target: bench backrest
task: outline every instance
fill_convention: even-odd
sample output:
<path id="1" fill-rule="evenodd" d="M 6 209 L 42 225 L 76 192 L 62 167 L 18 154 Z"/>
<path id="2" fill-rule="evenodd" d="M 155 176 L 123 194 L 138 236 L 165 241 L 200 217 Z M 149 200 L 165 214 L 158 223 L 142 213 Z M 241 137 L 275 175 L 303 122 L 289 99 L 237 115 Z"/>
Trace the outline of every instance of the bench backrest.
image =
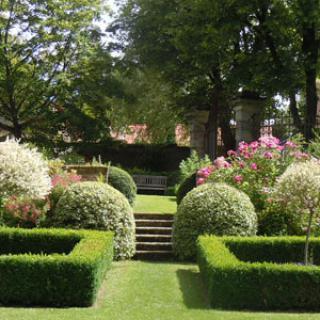
<path id="1" fill-rule="evenodd" d="M 165 176 L 160 176 L 142 175 L 133 175 L 133 178 L 136 184 L 138 189 L 151 190 L 166 190 L 167 186 L 167 177 Z"/>

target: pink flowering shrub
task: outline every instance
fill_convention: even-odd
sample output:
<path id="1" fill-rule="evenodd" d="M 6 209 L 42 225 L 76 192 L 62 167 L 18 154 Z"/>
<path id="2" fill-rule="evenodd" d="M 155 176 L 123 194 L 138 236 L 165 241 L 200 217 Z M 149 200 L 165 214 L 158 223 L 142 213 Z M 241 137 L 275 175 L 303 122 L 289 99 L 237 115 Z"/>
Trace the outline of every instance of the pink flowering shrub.
<path id="1" fill-rule="evenodd" d="M 19 227 L 30 228 L 38 226 L 41 220 L 44 219 L 46 213 L 49 207 L 47 201 L 44 199 L 33 199 L 29 197 L 25 196 L 18 197 L 16 196 L 11 196 L 5 200 L 2 215 L 3 223 L 8 226 L 13 227 Z"/>
<path id="2" fill-rule="evenodd" d="M 72 184 L 80 182 L 82 177 L 81 176 L 76 174 L 77 173 L 73 171 L 71 172 L 62 172 L 58 174 L 55 175 L 51 178 L 52 190 L 49 196 L 49 198 L 51 210 L 54 210 L 55 207 L 60 198 L 66 189 Z"/>
<path id="3" fill-rule="evenodd" d="M 64 188 L 68 187 L 71 184 L 76 183 L 81 181 L 81 176 L 76 174 L 75 172 L 62 172 L 64 173 L 54 175 L 51 180 L 52 187 L 54 188 L 60 186 Z"/>
<path id="4" fill-rule="evenodd" d="M 283 146 L 278 138 L 272 137 L 263 137 L 256 141 L 249 143 L 241 142 L 236 150 L 229 150 L 227 158 L 220 157 L 215 160 L 212 166 L 199 170 L 197 176 L 197 186 L 206 182 L 224 182 L 234 186 L 248 194 L 257 211 L 263 210 L 266 206 L 272 187 L 273 187 L 277 177 L 281 175 L 289 165 L 295 161 L 302 161 L 311 158 L 307 153 L 302 152 L 300 144 L 288 140 Z"/>

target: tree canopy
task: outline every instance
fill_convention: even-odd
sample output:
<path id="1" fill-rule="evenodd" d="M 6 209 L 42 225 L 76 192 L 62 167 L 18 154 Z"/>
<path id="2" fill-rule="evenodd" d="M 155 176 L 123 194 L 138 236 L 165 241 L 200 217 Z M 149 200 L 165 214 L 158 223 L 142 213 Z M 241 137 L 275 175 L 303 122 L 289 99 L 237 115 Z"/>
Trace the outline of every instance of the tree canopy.
<path id="1" fill-rule="evenodd" d="M 65 85 L 67 74 L 74 63 L 84 40 L 91 33 L 95 32 L 94 21 L 98 19 L 102 4 L 100 0 L 56 1 L 51 0 L 47 1 L 33 0 L 20 1 L 16 0 L 5 0 L 0 2 L 0 128 L 9 132 L 19 139 L 25 130 L 40 119 L 44 117 L 49 107 L 56 103 L 60 87 Z"/>
<path id="2" fill-rule="evenodd" d="M 290 107 L 297 127 L 310 140 L 315 123 L 317 102 L 316 79 L 318 74 L 319 20 L 319 1 L 293 0 L 288 1 L 280 0 L 239 1 L 227 0 L 218 1 L 202 0 L 198 1 L 190 0 L 127 0 L 122 8 L 121 13 L 112 30 L 118 34 L 127 59 L 138 65 L 155 67 L 166 79 L 184 90 L 186 98 L 191 97 L 193 106 L 186 104 L 187 107 L 198 108 L 197 100 L 202 107 L 209 109 L 208 132 L 213 131 L 212 124 L 218 124 L 222 129 L 222 134 L 225 145 L 230 148 L 235 141 L 230 128 L 233 103 L 240 91 L 248 91 L 254 94 L 271 98 L 277 94 L 291 98 Z M 304 95 L 306 102 L 306 111 L 299 110 L 295 98 L 297 93 Z"/>

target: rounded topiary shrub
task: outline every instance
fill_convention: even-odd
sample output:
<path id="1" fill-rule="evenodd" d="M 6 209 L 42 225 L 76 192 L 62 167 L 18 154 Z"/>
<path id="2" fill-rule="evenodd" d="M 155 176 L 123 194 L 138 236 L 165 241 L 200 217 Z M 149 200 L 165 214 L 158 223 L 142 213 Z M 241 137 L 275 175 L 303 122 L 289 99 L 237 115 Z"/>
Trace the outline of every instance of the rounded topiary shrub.
<path id="1" fill-rule="evenodd" d="M 199 235 L 208 234 L 212 234 L 220 236 L 224 235 L 245 236 L 255 235 L 257 230 L 257 216 L 255 212 L 254 207 L 249 198 L 246 194 L 228 185 L 220 183 L 207 183 L 196 188 L 188 193 L 179 206 L 175 218 L 173 232 L 173 245 L 175 253 L 180 259 L 188 259 L 196 257 L 196 241 Z"/>
<path id="2" fill-rule="evenodd" d="M 116 259 L 124 259 L 132 257 L 135 252 L 135 223 L 132 209 L 127 200 L 121 193 L 112 187 L 104 183 L 94 182 L 83 182 L 73 184 L 63 193 L 58 202 L 52 218 L 51 226 L 79 229 L 88 229 L 107 230 L 114 231 L 115 235 L 114 248 L 114 255 Z"/>
<path id="3" fill-rule="evenodd" d="M 180 185 L 177 191 L 176 198 L 177 204 L 179 205 L 182 200 L 186 195 L 189 192 L 196 187 L 196 172 L 185 179 Z"/>
<path id="4" fill-rule="evenodd" d="M 107 182 L 113 187 L 122 193 L 128 200 L 131 205 L 133 205 L 137 192 L 137 188 L 135 183 L 132 177 L 125 170 L 112 166 L 111 166 L 107 175 L 108 175 L 108 180 Z"/>

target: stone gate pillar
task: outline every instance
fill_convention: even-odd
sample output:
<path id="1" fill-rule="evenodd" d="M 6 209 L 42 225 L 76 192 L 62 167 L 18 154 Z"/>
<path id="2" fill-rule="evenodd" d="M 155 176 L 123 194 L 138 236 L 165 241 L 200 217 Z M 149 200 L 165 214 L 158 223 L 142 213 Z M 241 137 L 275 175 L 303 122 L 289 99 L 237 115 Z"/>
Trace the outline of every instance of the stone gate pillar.
<path id="1" fill-rule="evenodd" d="M 197 111 L 190 115 L 190 147 L 195 150 L 197 151 L 200 156 L 204 156 L 205 155 L 206 145 L 206 141 L 205 137 L 206 133 L 206 125 L 208 120 L 209 112 L 210 111 Z"/>
<path id="2" fill-rule="evenodd" d="M 265 99 L 255 99 L 241 98 L 236 102 L 236 106 L 234 107 L 236 124 L 236 142 L 237 144 L 242 141 L 250 142 L 255 140 L 260 137 L 260 128 L 262 119 L 262 115 L 265 105 Z"/>

